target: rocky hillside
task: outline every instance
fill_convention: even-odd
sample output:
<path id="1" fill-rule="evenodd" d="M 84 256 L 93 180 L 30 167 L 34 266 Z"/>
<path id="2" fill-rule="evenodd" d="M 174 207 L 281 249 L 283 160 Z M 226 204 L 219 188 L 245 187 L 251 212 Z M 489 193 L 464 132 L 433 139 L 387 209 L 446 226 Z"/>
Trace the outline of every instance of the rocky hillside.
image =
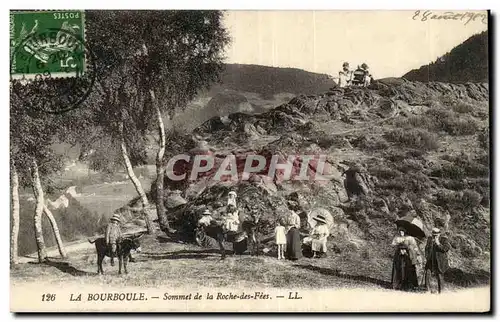
<path id="1" fill-rule="evenodd" d="M 411 71 L 404 75 L 403 78 L 414 81 L 420 81 L 422 82 L 435 81 L 456 83 L 477 82 L 488 82 L 488 34 L 486 31 L 471 37 L 434 62 Z"/>
<path id="2" fill-rule="evenodd" d="M 189 240 L 195 222 L 205 207 L 216 211 L 221 210 L 229 189 L 237 190 L 242 213 L 258 212 L 263 215 L 261 231 L 264 239 L 270 234 L 277 220 L 292 208 L 304 217 L 313 207 L 322 207 L 332 211 L 336 224 L 329 241 L 331 250 L 340 256 L 362 256 L 375 269 L 383 266 L 392 257 L 391 240 L 396 232 L 394 222 L 397 218 L 410 213 L 423 219 L 428 231 L 435 225 L 446 230 L 452 244 L 450 278 L 458 281 L 488 278 L 490 242 L 489 121 L 488 84 L 456 84 L 411 82 L 401 79 L 383 79 L 366 89 L 358 88 L 336 89 L 312 96 L 297 96 L 287 103 L 261 114 L 234 113 L 224 117 L 214 117 L 190 133 L 177 133 L 176 144 L 170 147 L 170 153 L 211 154 L 216 157 L 216 168 L 228 154 L 235 155 L 240 180 L 244 163 L 248 155 L 260 154 L 268 160 L 271 155 L 279 155 L 282 162 L 290 155 L 327 155 L 325 170 L 331 177 L 305 181 L 283 180 L 283 173 L 279 171 L 270 178 L 267 167 L 244 182 L 225 177 L 223 182 L 213 182 L 214 171 L 199 176 L 196 181 L 172 182 L 167 180 L 165 184 L 183 198 L 183 202 L 170 207 L 173 223 Z M 192 164 L 178 163 L 175 171 L 189 173 Z M 306 173 L 313 176 L 317 170 L 317 162 L 310 162 Z M 294 161 L 292 179 L 303 161 L 299 158 Z"/>
<path id="3" fill-rule="evenodd" d="M 185 110 L 178 112 L 173 122 L 175 128 L 192 129 L 214 116 L 222 116 L 237 112 L 254 113 L 261 113 L 288 101 L 293 97 L 299 95 L 313 95 L 322 93 L 334 86 L 334 82 L 325 74 L 314 73 L 294 68 L 281 68 L 256 65 L 234 64 L 226 64 L 219 83 L 211 86 L 210 90 L 200 92 L 197 98 L 187 106 Z"/>

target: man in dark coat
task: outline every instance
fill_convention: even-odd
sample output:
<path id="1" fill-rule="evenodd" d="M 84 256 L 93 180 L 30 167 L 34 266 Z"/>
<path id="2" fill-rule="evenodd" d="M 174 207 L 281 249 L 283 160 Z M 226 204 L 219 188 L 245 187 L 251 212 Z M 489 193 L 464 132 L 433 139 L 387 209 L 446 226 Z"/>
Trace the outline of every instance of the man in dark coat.
<path id="1" fill-rule="evenodd" d="M 428 238 L 425 250 L 426 261 L 425 272 L 426 270 L 425 279 L 427 290 L 431 291 L 430 285 L 432 280 L 437 280 L 438 292 L 441 293 L 444 288 L 444 280 L 443 278 L 444 274 L 449 267 L 447 253 L 451 247 L 449 242 L 446 237 L 442 236 L 439 228 L 432 228 L 432 236 Z"/>

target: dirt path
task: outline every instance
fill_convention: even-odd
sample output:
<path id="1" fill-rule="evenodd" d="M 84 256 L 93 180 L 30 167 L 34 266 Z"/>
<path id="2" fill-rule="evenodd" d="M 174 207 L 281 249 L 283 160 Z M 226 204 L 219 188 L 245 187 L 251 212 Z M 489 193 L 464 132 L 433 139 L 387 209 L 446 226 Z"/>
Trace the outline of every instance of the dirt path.
<path id="1" fill-rule="evenodd" d="M 85 240 L 80 240 L 67 243 L 63 244 L 69 257 L 73 253 L 94 248 L 94 244 L 89 243 L 87 239 L 83 239 Z M 19 263 L 22 264 L 29 263 L 34 261 L 38 261 L 38 256 L 36 252 L 32 254 L 18 257 Z M 50 258 L 60 258 L 59 252 L 57 246 L 53 246 L 46 249 L 47 255 Z M 127 231 L 123 234 L 134 234 L 144 232 L 147 230 L 143 228 L 135 228 Z"/>

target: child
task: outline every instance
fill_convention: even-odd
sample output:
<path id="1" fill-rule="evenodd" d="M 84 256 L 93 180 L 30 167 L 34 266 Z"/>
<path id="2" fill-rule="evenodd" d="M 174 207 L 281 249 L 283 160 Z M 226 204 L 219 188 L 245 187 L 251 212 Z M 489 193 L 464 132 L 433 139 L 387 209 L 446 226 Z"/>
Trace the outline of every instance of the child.
<path id="1" fill-rule="evenodd" d="M 277 259 L 284 259 L 284 253 L 286 242 L 286 237 L 284 224 L 284 220 L 280 219 L 275 229 L 275 241 L 277 245 L 278 249 Z"/>
<path id="2" fill-rule="evenodd" d="M 111 265 L 114 266 L 114 256 L 116 256 L 117 245 L 120 240 L 122 235 L 120 225 L 120 214 L 116 213 L 111 217 L 109 225 L 107 225 L 105 237 L 109 250 L 110 248 Z"/>
<path id="3" fill-rule="evenodd" d="M 239 213 L 237 209 L 234 205 L 231 204 L 227 206 L 227 210 L 225 216 L 225 230 L 228 231 L 234 232 L 238 231 L 239 223 L 240 225 L 239 217 Z"/>
<path id="4" fill-rule="evenodd" d="M 236 200 L 237 196 L 236 192 L 232 191 L 230 191 L 228 195 L 227 205 L 234 205 L 232 206 L 237 207 Z"/>

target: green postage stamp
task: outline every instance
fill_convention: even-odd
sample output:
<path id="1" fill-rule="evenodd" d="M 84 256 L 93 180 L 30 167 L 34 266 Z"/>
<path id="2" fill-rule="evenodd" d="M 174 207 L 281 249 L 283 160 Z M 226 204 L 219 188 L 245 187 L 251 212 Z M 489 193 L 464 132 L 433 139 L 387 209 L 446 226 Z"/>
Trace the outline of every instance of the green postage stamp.
<path id="1" fill-rule="evenodd" d="M 10 53 L 11 59 L 10 70 L 11 78 L 20 79 L 31 79 L 51 77 L 77 77 L 85 72 L 86 68 L 84 35 L 85 37 L 85 22 L 83 10 L 70 10 L 66 11 L 10 11 Z"/>

